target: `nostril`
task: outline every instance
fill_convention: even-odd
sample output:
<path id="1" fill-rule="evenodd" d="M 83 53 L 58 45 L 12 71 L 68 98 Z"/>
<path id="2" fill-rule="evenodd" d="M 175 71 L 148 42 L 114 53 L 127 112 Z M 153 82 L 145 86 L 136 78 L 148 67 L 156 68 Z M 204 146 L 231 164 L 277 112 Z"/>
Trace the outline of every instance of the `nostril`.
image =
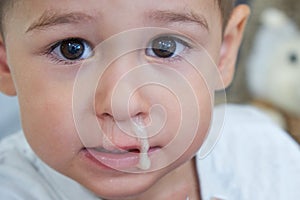
<path id="1" fill-rule="evenodd" d="M 101 113 L 103 114 L 97 116 L 101 119 L 113 119 L 113 117 L 110 113 L 104 112 L 106 113 Z"/>
<path id="2" fill-rule="evenodd" d="M 131 119 L 137 119 L 141 120 L 138 122 L 140 123 L 144 126 L 148 126 L 151 122 L 151 120 L 149 114 L 150 113 L 140 112 L 136 114 L 132 116 L 131 115 Z"/>
<path id="3" fill-rule="evenodd" d="M 113 117 L 108 113 L 103 113 L 102 116 L 107 117 Z"/>
<path id="4" fill-rule="evenodd" d="M 134 118 L 139 117 L 144 118 L 145 117 L 145 113 L 141 112 L 137 112 L 139 113 L 133 114 L 134 115 L 130 117 Z"/>

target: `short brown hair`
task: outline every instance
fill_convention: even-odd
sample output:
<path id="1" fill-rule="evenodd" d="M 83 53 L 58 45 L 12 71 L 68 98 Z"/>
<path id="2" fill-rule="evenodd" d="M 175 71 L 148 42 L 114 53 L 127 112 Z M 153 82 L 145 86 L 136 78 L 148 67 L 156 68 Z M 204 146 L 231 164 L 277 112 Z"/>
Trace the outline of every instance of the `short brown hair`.
<path id="1" fill-rule="evenodd" d="M 6 10 L 10 7 L 8 6 L 12 6 L 14 1 L 16 0 L 0 0 L 0 32 L 3 36 L 3 21 L 5 17 L 6 12 L 4 11 Z"/>
<path id="2" fill-rule="evenodd" d="M 223 26 L 227 26 L 226 25 L 230 17 L 231 13 L 234 7 L 235 1 L 236 0 L 217 0 L 222 14 Z"/>
<path id="3" fill-rule="evenodd" d="M 222 15 L 223 25 L 224 27 L 229 19 L 231 13 L 234 6 L 235 0 L 217 0 L 217 2 L 221 11 Z M 0 0 L 0 31 L 3 35 L 3 21 L 5 14 L 5 10 L 9 9 L 8 8 L 8 6 L 13 6 L 13 2 L 15 2 L 15 0 Z"/>

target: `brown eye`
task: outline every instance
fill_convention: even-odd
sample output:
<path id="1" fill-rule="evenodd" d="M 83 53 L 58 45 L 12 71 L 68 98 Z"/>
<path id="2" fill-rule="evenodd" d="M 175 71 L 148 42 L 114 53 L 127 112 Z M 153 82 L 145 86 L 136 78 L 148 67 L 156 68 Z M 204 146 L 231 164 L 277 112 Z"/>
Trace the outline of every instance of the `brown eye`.
<path id="1" fill-rule="evenodd" d="M 175 54 L 176 48 L 177 47 L 176 42 L 173 38 L 169 37 L 160 37 L 162 38 L 155 39 L 152 44 L 152 49 L 155 55 L 162 58 L 166 58 L 171 57 Z"/>
<path id="2" fill-rule="evenodd" d="M 186 48 L 189 48 L 189 45 L 187 43 L 176 37 L 170 36 L 162 36 L 157 38 L 152 41 L 151 42 L 149 46 L 146 50 L 146 55 L 153 57 L 156 57 L 165 59 L 175 57 L 176 55 L 180 55 Z"/>
<path id="3" fill-rule="evenodd" d="M 77 60 L 81 58 L 85 51 L 85 46 L 83 42 L 78 39 L 69 39 L 71 40 L 66 40 L 61 43 L 60 49 L 62 56 L 69 60 Z"/>

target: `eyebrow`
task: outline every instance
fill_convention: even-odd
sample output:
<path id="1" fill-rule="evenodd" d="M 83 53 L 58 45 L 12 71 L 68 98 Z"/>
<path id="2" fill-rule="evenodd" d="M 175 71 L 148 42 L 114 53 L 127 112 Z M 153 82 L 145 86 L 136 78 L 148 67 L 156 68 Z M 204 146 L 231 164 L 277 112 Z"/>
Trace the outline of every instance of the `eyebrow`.
<path id="1" fill-rule="evenodd" d="M 60 13 L 56 11 L 52 10 L 48 10 L 44 12 L 36 21 L 32 23 L 26 31 L 26 33 L 36 29 L 44 29 L 53 26 L 63 24 L 76 24 L 81 22 L 85 22 L 89 21 L 93 19 L 93 17 L 84 13 L 79 12 L 65 13 Z"/>
<path id="2" fill-rule="evenodd" d="M 178 13 L 174 11 L 153 11 L 148 13 L 148 17 L 152 20 L 157 21 L 164 23 L 194 23 L 201 26 L 203 28 L 209 32 L 209 26 L 207 21 L 206 18 L 202 15 L 197 14 L 192 11 L 188 11 L 180 13 L 178 11 Z"/>
<path id="3" fill-rule="evenodd" d="M 59 13 L 58 11 L 50 10 L 46 10 L 38 19 L 32 23 L 26 31 L 27 33 L 36 29 L 41 30 L 50 27 L 63 24 L 75 24 L 83 22 L 92 21 L 93 17 L 84 13 L 79 12 L 63 13 Z M 147 15 L 148 19 L 162 23 L 194 23 L 202 27 L 209 32 L 209 27 L 207 21 L 204 16 L 195 13 L 191 11 L 181 13 L 173 11 L 150 11 Z"/>

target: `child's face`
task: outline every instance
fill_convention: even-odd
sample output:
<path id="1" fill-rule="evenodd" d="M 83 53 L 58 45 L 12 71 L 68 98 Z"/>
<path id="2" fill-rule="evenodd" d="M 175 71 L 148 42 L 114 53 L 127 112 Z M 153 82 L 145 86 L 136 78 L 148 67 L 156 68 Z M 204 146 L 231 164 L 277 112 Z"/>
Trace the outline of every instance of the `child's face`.
<path id="1" fill-rule="evenodd" d="M 5 24 L 5 41 L 7 58 L 20 102 L 24 132 L 30 144 L 39 157 L 56 170 L 74 179 L 97 194 L 106 197 L 128 196 L 141 193 L 155 183 L 163 176 L 190 159 L 200 147 L 209 128 L 213 95 L 215 88 L 214 83 L 220 80 L 215 74 L 208 79 L 205 74 L 212 74 L 217 69 L 228 85 L 232 74 L 230 67 L 220 63 L 226 63 L 226 52 L 223 59 L 221 51 L 222 39 L 221 14 L 218 6 L 214 1 L 200 0 L 175 0 L 171 1 L 125 0 L 120 1 L 102 0 L 81 1 L 77 0 L 27 0 L 17 4 L 8 13 Z M 141 151 L 141 145 L 128 124 L 139 117 L 146 124 L 166 119 L 165 124 L 157 134 L 148 130 L 150 149 L 151 168 L 149 173 L 125 173 L 111 168 L 133 171 L 138 163 L 138 155 L 132 156 L 132 152 Z M 88 82 L 78 82 L 85 88 L 79 91 L 75 81 L 81 65 L 88 72 L 88 67 L 96 62 L 104 71 L 95 90 Z M 81 126 L 81 115 L 83 121 L 90 117 L 97 120 L 108 139 L 103 140 L 103 134 L 92 134 L 96 131 L 91 125 L 91 135 L 77 128 Z M 125 48 L 129 44 L 134 46 L 149 46 L 149 49 L 128 50 L 126 55 L 114 55 L 114 61 L 107 66 L 102 66 L 105 55 L 119 48 Z M 202 62 L 211 68 L 215 67 L 208 54 L 216 64 L 215 69 L 206 68 L 204 74 L 199 74 L 199 68 L 188 64 L 189 58 L 193 64 Z M 159 27 L 164 29 L 135 30 L 125 34 L 119 33 L 142 27 Z M 139 88 L 134 81 L 152 80 L 156 80 Z M 116 34 L 116 39 L 110 39 L 108 45 L 96 46 Z M 163 44 L 170 52 L 151 48 Z M 82 95 L 82 101 L 74 100 L 74 91 Z M 136 67 L 140 67 L 141 71 L 135 71 L 135 76 L 123 77 L 131 73 Z M 179 78 L 176 84 L 172 83 L 172 76 L 177 73 Z M 131 153 L 116 152 L 116 147 L 131 151 Z M 133 93 L 127 106 L 127 99 L 121 93 L 128 94 Z M 110 167 L 104 167 L 97 159 L 107 161 Z M 92 90 L 94 99 L 90 100 L 87 90 Z M 188 127 L 197 125 L 195 135 Z M 192 90 L 179 89 L 181 85 L 187 85 Z M 168 80 L 171 86 L 157 80 Z M 196 43 L 201 44 L 204 49 L 197 47 Z M 186 126 L 184 130 L 178 131 L 181 126 Z M 96 155 L 96 159 L 91 159 L 91 154 Z M 116 94 L 112 91 L 118 91 L 118 87 L 122 89 Z M 124 124 L 124 130 L 117 125 Z M 157 109 L 159 104 L 164 109 Z M 150 118 L 150 107 L 153 112 Z M 233 51 L 233 58 L 237 52 Z"/>

